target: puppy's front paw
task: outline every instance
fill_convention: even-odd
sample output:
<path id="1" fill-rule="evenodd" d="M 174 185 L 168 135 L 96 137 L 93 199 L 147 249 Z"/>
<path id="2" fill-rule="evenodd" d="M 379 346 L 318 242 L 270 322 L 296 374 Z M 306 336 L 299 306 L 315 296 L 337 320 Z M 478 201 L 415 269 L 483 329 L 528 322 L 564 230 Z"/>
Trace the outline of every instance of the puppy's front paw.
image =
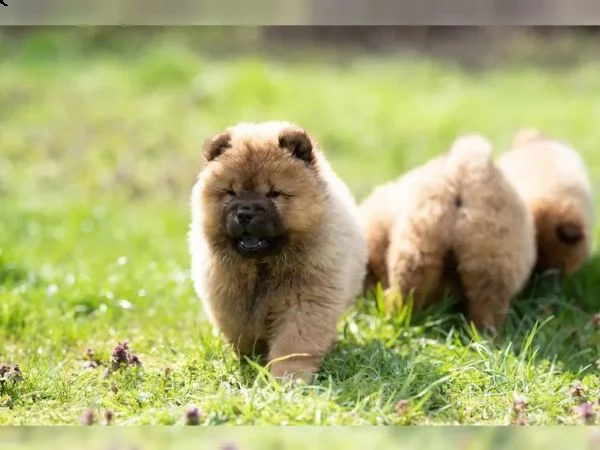
<path id="1" fill-rule="evenodd" d="M 272 376 L 283 381 L 290 380 L 297 382 L 309 384 L 314 381 L 318 367 L 303 361 L 282 361 L 280 362 L 273 362 L 270 371 Z"/>

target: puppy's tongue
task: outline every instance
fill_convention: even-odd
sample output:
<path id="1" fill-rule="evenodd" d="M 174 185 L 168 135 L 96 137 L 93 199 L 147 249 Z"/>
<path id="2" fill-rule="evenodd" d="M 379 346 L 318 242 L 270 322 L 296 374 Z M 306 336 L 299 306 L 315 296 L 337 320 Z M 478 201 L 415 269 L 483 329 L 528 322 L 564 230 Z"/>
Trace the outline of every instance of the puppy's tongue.
<path id="1" fill-rule="evenodd" d="M 246 236 L 243 236 L 240 242 L 241 242 L 242 246 L 248 249 L 254 249 L 260 246 L 262 240 L 258 237 L 249 235 L 244 235 Z"/>

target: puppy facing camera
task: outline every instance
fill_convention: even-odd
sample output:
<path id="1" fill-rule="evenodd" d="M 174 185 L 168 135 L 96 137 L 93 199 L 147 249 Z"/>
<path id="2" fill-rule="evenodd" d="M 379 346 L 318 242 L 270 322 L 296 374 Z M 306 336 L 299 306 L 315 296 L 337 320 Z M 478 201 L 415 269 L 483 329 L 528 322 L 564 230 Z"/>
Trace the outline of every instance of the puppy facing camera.
<path id="1" fill-rule="evenodd" d="M 204 164 L 192 192 L 191 201 L 192 216 L 189 239 L 194 286 L 205 307 L 209 319 L 241 354 L 263 353 L 267 357 L 271 373 L 277 377 L 289 377 L 311 382 L 336 336 L 337 324 L 345 309 L 351 305 L 360 292 L 366 270 L 367 250 L 361 231 L 355 202 L 348 188 L 337 176 L 314 140 L 306 131 L 289 122 L 240 123 L 208 140 L 204 148 Z"/>

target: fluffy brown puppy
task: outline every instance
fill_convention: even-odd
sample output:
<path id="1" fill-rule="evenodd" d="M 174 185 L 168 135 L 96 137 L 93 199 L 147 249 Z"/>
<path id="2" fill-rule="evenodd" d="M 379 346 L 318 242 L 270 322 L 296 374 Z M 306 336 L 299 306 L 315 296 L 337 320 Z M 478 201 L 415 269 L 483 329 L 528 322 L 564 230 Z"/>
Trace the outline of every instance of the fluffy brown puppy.
<path id="1" fill-rule="evenodd" d="M 337 325 L 341 315 L 360 293 L 366 269 L 367 252 L 358 217 L 356 204 L 348 188 L 336 175 L 313 139 L 302 129 L 288 122 L 266 122 L 257 124 L 241 123 L 207 141 L 204 148 L 205 164 L 191 193 L 192 219 L 189 238 L 194 286 L 211 321 L 242 354 L 264 353 L 270 363 L 270 372 L 277 377 L 288 376 L 310 382 L 335 338 Z"/>
<path id="2" fill-rule="evenodd" d="M 537 129 L 523 129 L 517 133 L 513 141 L 512 149 L 499 158 L 498 165 L 523 198 L 534 217 L 536 229 L 537 251 L 536 271 L 541 272 L 553 270 L 562 275 L 568 275 L 578 270 L 590 255 L 591 249 L 593 218 L 592 195 L 591 188 L 584 162 L 576 151 L 567 145 L 543 136 Z"/>
<path id="3" fill-rule="evenodd" d="M 490 143 L 480 135 L 470 135 L 456 139 L 448 154 L 436 158 L 403 176 L 398 180 L 378 188 L 360 205 L 369 251 L 369 281 L 382 281 L 388 296 L 399 292 L 403 297 L 413 293 L 414 307 L 419 309 L 435 303 L 448 289 L 466 298 L 469 318 L 479 329 L 496 334 L 502 325 L 512 299 L 521 289 L 530 275 L 535 257 L 534 231 L 532 218 L 520 197 L 493 162 Z"/>

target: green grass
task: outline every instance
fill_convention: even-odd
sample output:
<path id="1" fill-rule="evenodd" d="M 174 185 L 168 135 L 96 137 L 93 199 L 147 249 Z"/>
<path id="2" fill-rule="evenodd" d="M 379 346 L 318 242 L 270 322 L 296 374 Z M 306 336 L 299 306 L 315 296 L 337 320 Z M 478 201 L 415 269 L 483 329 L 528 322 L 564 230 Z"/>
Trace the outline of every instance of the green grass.
<path id="1" fill-rule="evenodd" d="M 208 58 L 167 40 L 138 54 L 99 52 L 61 55 L 38 39 L 2 53 L 0 64 L 0 362 L 20 365 L 24 381 L 0 383 L 0 424 L 78 424 L 83 410 L 90 409 L 100 418 L 106 409 L 115 412 L 115 424 L 183 424 L 187 405 L 198 405 L 201 424 L 311 424 L 315 425 L 410 424 L 510 424 L 514 392 L 528 399 L 527 417 L 532 424 L 576 424 L 582 421 L 572 410 L 580 400 L 570 395 L 571 384 L 580 379 L 589 400 L 595 403 L 600 389 L 599 368 L 600 333 L 595 331 L 590 317 L 600 309 L 600 262 L 596 256 L 580 273 L 563 284 L 538 279 L 517 301 L 507 325 L 505 340 L 498 348 L 469 330 L 462 318 L 443 308 L 413 316 L 407 309 L 387 316 L 373 299 L 361 299 L 339 324 L 339 338 L 314 386 L 294 386 L 273 384 L 256 363 L 240 361 L 207 323 L 191 285 L 186 240 L 189 192 L 199 167 L 201 141 L 226 126 L 241 120 L 287 119 L 303 125 L 317 137 L 338 172 L 360 199 L 374 186 L 444 151 L 457 134 L 476 130 L 487 135 L 501 152 L 517 128 L 526 124 L 540 127 L 580 147 L 595 184 L 600 177 L 600 64 L 579 65 L 553 72 L 523 65 L 471 75 L 441 63 L 396 58 L 378 59 L 356 58 L 333 64 L 322 59 L 289 61 L 252 57 L 233 59 Z M 114 346 L 126 338 L 144 366 L 105 372 Z M 103 366 L 85 369 L 85 349 L 92 348 Z M 399 414 L 394 407 L 400 399 L 408 401 L 407 410 Z"/>

